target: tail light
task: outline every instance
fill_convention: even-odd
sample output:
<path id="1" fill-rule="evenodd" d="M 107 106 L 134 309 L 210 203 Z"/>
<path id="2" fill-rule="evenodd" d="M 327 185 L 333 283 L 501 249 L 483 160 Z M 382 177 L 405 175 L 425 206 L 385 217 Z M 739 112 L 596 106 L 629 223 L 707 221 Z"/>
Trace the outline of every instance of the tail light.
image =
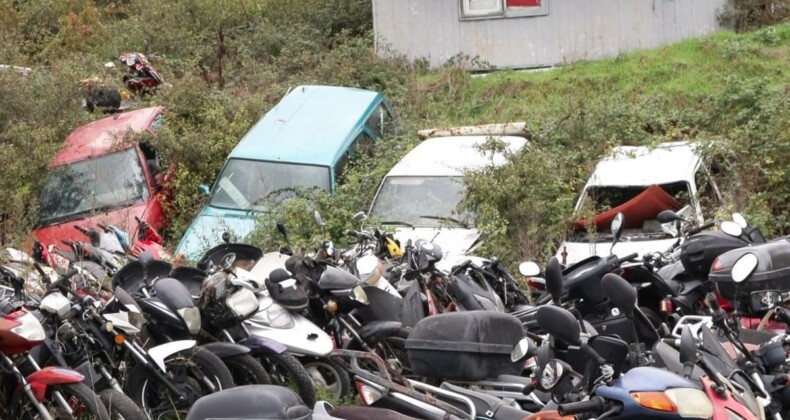
<path id="1" fill-rule="evenodd" d="M 384 397 L 384 394 L 375 388 L 362 382 L 356 381 L 356 386 L 362 405 L 369 406 L 373 404 L 380 399 Z"/>
<path id="2" fill-rule="evenodd" d="M 527 278 L 526 282 L 529 287 L 538 290 L 544 290 L 545 288 L 545 284 L 537 281 L 533 280 L 533 278 Z"/>
<path id="3" fill-rule="evenodd" d="M 665 314 L 669 314 L 673 313 L 673 304 L 671 300 L 667 298 L 664 298 L 660 303 L 660 311 Z"/>
<path id="4" fill-rule="evenodd" d="M 723 270 L 725 268 L 723 264 L 720 262 L 719 257 L 715 258 L 711 266 L 710 271 L 711 273 Z"/>

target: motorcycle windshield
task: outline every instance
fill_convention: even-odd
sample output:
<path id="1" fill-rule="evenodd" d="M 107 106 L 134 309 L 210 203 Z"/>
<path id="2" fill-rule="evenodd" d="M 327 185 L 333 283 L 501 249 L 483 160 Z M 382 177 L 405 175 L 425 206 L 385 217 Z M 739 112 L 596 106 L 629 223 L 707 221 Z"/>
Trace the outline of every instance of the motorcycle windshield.
<path id="1" fill-rule="evenodd" d="M 327 266 L 325 271 L 322 274 L 318 282 L 319 287 L 324 290 L 342 290 L 351 289 L 356 286 L 362 284 L 361 280 L 349 273 L 340 269 L 331 266 Z"/>
<path id="2" fill-rule="evenodd" d="M 75 219 L 84 215 L 102 212 L 127 206 L 147 199 L 149 195 L 145 175 L 135 148 L 129 148 L 125 150 L 93 158 L 66 164 L 52 168 L 39 198 L 40 210 L 40 223 L 44 224 Z"/>

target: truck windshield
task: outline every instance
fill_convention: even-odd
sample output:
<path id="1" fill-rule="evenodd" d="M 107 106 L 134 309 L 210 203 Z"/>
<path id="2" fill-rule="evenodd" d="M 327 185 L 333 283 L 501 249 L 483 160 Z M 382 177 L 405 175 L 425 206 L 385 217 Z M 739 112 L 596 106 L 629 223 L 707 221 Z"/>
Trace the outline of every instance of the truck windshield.
<path id="1" fill-rule="evenodd" d="M 457 209 L 464 197 L 463 177 L 457 176 L 391 176 L 386 177 L 372 205 L 371 215 L 383 223 L 395 224 L 399 223 L 423 227 L 431 227 L 448 226 L 448 221 L 450 227 L 462 227 L 471 221 L 471 214 L 459 214 Z"/>
<path id="2" fill-rule="evenodd" d="M 93 158 L 58 166 L 50 170 L 47 181 L 41 193 L 39 201 L 39 219 L 42 224 L 73 219 L 87 214 L 101 212 L 127 206 L 146 199 L 149 193 L 141 163 L 135 148 L 128 149 Z"/>
<path id="3" fill-rule="evenodd" d="M 215 207 L 238 210 L 264 211 L 267 204 L 280 201 L 292 194 L 295 189 L 317 187 L 330 192 L 330 167 L 240 159 L 230 159 L 217 180 L 209 205 Z"/>
<path id="4" fill-rule="evenodd" d="M 624 235 L 649 236 L 665 236 L 660 224 L 656 217 L 662 210 L 671 210 L 676 211 L 692 203 L 689 184 L 684 181 L 650 186 L 590 186 L 582 193 L 577 211 L 581 214 L 593 215 L 591 219 L 578 220 L 573 223 L 574 229 L 579 236 L 583 237 L 590 223 L 594 223 L 600 240 L 610 240 L 609 225 L 612 213 L 621 212 L 625 217 L 625 226 Z"/>

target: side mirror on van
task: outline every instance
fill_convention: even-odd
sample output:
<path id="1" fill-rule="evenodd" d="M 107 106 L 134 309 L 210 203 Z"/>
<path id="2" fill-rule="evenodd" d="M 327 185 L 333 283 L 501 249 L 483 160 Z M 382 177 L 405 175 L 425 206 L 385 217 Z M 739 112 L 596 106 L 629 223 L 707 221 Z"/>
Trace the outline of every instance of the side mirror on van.
<path id="1" fill-rule="evenodd" d="M 197 187 L 197 193 L 201 195 L 207 197 L 210 195 L 210 189 L 207 185 L 203 184 L 199 184 Z"/>

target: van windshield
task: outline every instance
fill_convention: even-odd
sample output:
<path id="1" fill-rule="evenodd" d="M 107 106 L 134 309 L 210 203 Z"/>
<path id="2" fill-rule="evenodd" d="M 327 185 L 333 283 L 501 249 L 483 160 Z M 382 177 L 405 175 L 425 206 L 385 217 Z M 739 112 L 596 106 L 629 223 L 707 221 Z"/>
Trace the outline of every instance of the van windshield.
<path id="1" fill-rule="evenodd" d="M 51 169 L 46 183 L 39 197 L 39 219 L 42 224 L 50 222 L 67 220 L 91 213 L 105 211 L 130 205 L 148 198 L 148 190 L 143 169 L 135 148 L 130 148 L 122 151 L 55 167 Z"/>
<path id="2" fill-rule="evenodd" d="M 381 222 L 387 224 L 404 224 L 423 227 L 432 227 L 447 226 L 449 221 L 451 227 L 463 227 L 471 221 L 471 215 L 467 213 L 459 215 L 457 209 L 464 196 L 463 176 L 391 176 L 385 178 L 372 206 L 371 215 Z M 463 223 L 453 222 L 454 219 Z"/>
<path id="3" fill-rule="evenodd" d="M 278 202 L 292 194 L 295 189 L 317 187 L 329 192 L 331 188 L 330 183 L 330 167 L 240 159 L 230 159 L 217 180 L 209 205 L 215 207 L 238 210 L 264 211 L 267 203 Z"/>

